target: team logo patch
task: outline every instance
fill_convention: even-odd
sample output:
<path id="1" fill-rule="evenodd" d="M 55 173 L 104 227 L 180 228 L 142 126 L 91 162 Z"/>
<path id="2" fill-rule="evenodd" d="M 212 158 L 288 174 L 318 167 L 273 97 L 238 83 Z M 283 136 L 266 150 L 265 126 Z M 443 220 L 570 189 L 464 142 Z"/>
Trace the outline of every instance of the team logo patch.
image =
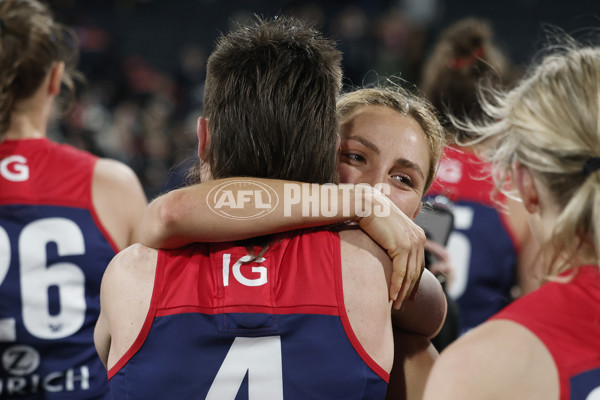
<path id="1" fill-rule="evenodd" d="M 452 183 L 456 183 L 460 181 L 462 177 L 462 165 L 459 161 L 448 159 L 442 159 L 440 166 L 438 171 L 437 178 L 445 182 Z"/>

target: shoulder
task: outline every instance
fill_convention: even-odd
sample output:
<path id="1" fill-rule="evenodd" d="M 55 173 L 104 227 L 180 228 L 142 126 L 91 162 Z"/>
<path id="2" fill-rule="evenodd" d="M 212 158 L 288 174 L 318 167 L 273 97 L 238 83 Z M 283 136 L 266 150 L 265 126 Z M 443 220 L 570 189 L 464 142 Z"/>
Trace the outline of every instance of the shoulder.
<path id="1" fill-rule="evenodd" d="M 369 270 L 375 269 L 379 271 L 383 271 L 385 275 L 385 279 L 389 282 L 391 278 L 392 268 L 392 261 L 387 253 L 363 231 L 359 228 L 350 227 L 339 232 L 342 264 L 344 268 L 350 267 L 364 274 L 369 274 Z"/>
<path id="2" fill-rule="evenodd" d="M 386 252 L 363 231 L 357 226 L 350 226 L 343 229 L 339 230 L 339 236 L 343 247 L 355 253 L 370 254 L 383 262 L 385 260 L 387 264 L 391 265 L 391 261 Z"/>
<path id="3" fill-rule="evenodd" d="M 552 357 L 541 341 L 530 331 L 521 325 L 511 321 L 498 320 L 487 322 L 470 331 L 444 350 L 432 369 L 425 395 L 425 400 L 438 398 L 455 399 L 473 398 L 492 399 L 519 398 L 537 399 L 558 398 L 558 376 Z"/>
<path id="4" fill-rule="evenodd" d="M 63 170 L 69 174 L 69 179 L 73 179 L 74 176 L 84 177 L 88 178 L 93 173 L 98 157 L 87 151 L 75 147 L 69 144 L 56 142 L 49 139 L 45 138 L 37 140 L 23 140 L 19 147 L 23 146 L 28 149 L 27 151 L 38 156 L 34 161 L 50 165 L 54 168 L 59 170 Z"/>
<path id="5" fill-rule="evenodd" d="M 99 158 L 95 164 L 94 175 L 95 179 L 101 181 L 105 180 L 110 181 L 114 184 L 125 186 L 123 187 L 133 184 L 139 184 L 139 181 L 134 171 L 128 166 L 120 161 L 104 158 Z"/>
<path id="6" fill-rule="evenodd" d="M 121 298 L 121 295 L 129 296 L 127 294 L 140 285 L 153 282 L 158 258 L 158 250 L 139 244 L 134 244 L 119 252 L 112 260 L 109 264 L 103 277 L 102 286 L 103 294 L 111 295 L 110 300 L 114 294 Z"/>
<path id="7" fill-rule="evenodd" d="M 133 170 L 122 162 L 108 159 L 99 159 L 95 165 L 92 189 L 92 200 L 101 222 L 121 249 L 136 241 L 135 232 L 142 213 L 147 204 L 146 197 L 140 182 Z"/>

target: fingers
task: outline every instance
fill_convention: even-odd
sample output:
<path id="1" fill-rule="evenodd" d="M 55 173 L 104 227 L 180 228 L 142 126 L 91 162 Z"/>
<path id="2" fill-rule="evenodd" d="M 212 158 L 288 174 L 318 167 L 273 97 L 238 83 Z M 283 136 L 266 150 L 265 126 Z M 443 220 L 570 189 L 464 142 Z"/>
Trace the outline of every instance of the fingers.
<path id="1" fill-rule="evenodd" d="M 410 294 L 409 300 L 414 300 L 416 296 L 418 291 L 421 278 L 422 275 L 425 268 L 425 265 L 424 250 L 418 253 L 418 256 L 417 265 L 420 266 L 419 276 L 418 277 L 411 293 Z"/>
<path id="2" fill-rule="evenodd" d="M 390 299 L 394 301 L 394 308 L 399 309 L 402 302 L 403 298 L 400 293 L 405 283 L 406 273 L 407 271 L 408 253 L 402 252 L 396 256 L 392 258 L 392 264 L 393 268 L 392 273 L 390 284 Z"/>
<path id="3" fill-rule="evenodd" d="M 442 274 L 446 276 L 451 274 L 452 272 L 452 267 L 449 263 L 443 262 L 436 262 L 429 267 L 429 270 L 433 275 Z"/>
<path id="4" fill-rule="evenodd" d="M 395 271 L 404 268 L 405 272 L 400 290 L 393 305 L 395 309 L 400 309 L 402 303 L 410 294 L 410 298 L 414 298 L 418 289 L 418 285 L 424 268 L 424 258 L 425 234 L 420 228 L 412 232 L 407 256 L 402 258 L 396 257 L 393 258 L 393 267 Z"/>
<path id="5" fill-rule="evenodd" d="M 419 251 L 414 251 L 414 249 L 411 253 L 411 261 L 409 265 L 409 271 L 406 278 L 407 284 L 405 287 L 406 291 L 404 294 L 404 297 L 407 297 L 412 294 L 413 289 L 419 280 L 421 273 L 421 266 L 418 262 L 419 257 L 418 256 Z"/>
<path id="6" fill-rule="evenodd" d="M 424 248 L 438 258 L 438 259 L 448 261 L 449 259 L 449 254 L 445 246 L 442 245 L 432 240 L 427 239 Z"/>

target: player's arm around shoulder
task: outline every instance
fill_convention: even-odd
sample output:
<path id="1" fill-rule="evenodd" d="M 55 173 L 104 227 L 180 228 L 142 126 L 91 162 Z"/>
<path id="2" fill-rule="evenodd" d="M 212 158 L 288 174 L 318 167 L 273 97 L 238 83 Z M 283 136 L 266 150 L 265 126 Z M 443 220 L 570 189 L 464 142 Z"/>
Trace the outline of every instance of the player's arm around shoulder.
<path id="1" fill-rule="evenodd" d="M 443 351 L 435 363 L 429 377 L 425 391 L 424 400 L 453 399 L 479 399 L 483 400 L 504 399 L 526 400 L 559 399 L 558 376 L 552 357 L 541 341 L 531 331 L 516 323 L 505 320 L 494 320 L 485 323 L 465 334 Z"/>
<path id="2" fill-rule="evenodd" d="M 147 205 L 147 200 L 141 184 L 134 171 L 122 162 L 109 159 L 99 159 L 95 165 L 92 189 L 92 202 L 101 222 L 121 250 L 137 241 L 137 234 L 136 230 L 142 213 Z"/>
<path id="3" fill-rule="evenodd" d="M 139 244 L 134 244 L 116 255 L 107 268 L 103 277 L 100 296 L 101 312 L 95 328 L 94 339 L 97 351 L 105 366 L 108 370 L 120 359 L 131 346 L 140 332 L 150 307 L 155 277 L 158 251 Z"/>
<path id="4" fill-rule="evenodd" d="M 388 288 L 392 273 L 392 262 L 386 252 L 361 230 L 351 228 L 340 231 L 341 246 L 342 276 L 345 306 L 351 326 L 359 341 L 367 353 L 383 368 L 389 372 L 393 362 L 393 338 L 391 320 L 391 311 L 392 303 L 389 298 Z"/>

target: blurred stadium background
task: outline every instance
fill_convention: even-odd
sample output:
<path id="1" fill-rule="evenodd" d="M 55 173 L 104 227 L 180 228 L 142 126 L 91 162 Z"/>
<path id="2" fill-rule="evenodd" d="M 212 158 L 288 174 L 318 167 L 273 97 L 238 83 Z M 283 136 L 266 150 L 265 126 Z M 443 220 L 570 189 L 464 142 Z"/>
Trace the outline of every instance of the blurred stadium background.
<path id="1" fill-rule="evenodd" d="M 190 158 L 195 154 L 195 123 L 201 112 L 205 62 L 219 33 L 228 31 L 234 22 L 245 22 L 255 14 L 269 17 L 279 14 L 294 15 L 311 22 L 337 40 L 344 55 L 345 86 L 361 86 L 380 77 L 395 75 L 418 85 L 422 63 L 438 33 L 459 18 L 474 16 L 486 19 L 492 24 L 498 43 L 517 66 L 527 64 L 545 41 L 545 26 L 555 26 L 575 36 L 598 32 L 600 25 L 600 0 L 505 0 L 500 2 L 467 0 L 340 0 L 318 1 L 274 0 L 48 0 L 57 18 L 75 29 L 80 41 L 80 69 L 88 80 L 79 90 L 75 107 L 51 126 L 49 136 L 57 141 L 69 143 L 99 155 L 118 159 L 130 165 L 139 176 L 149 199 L 181 183 Z"/>

